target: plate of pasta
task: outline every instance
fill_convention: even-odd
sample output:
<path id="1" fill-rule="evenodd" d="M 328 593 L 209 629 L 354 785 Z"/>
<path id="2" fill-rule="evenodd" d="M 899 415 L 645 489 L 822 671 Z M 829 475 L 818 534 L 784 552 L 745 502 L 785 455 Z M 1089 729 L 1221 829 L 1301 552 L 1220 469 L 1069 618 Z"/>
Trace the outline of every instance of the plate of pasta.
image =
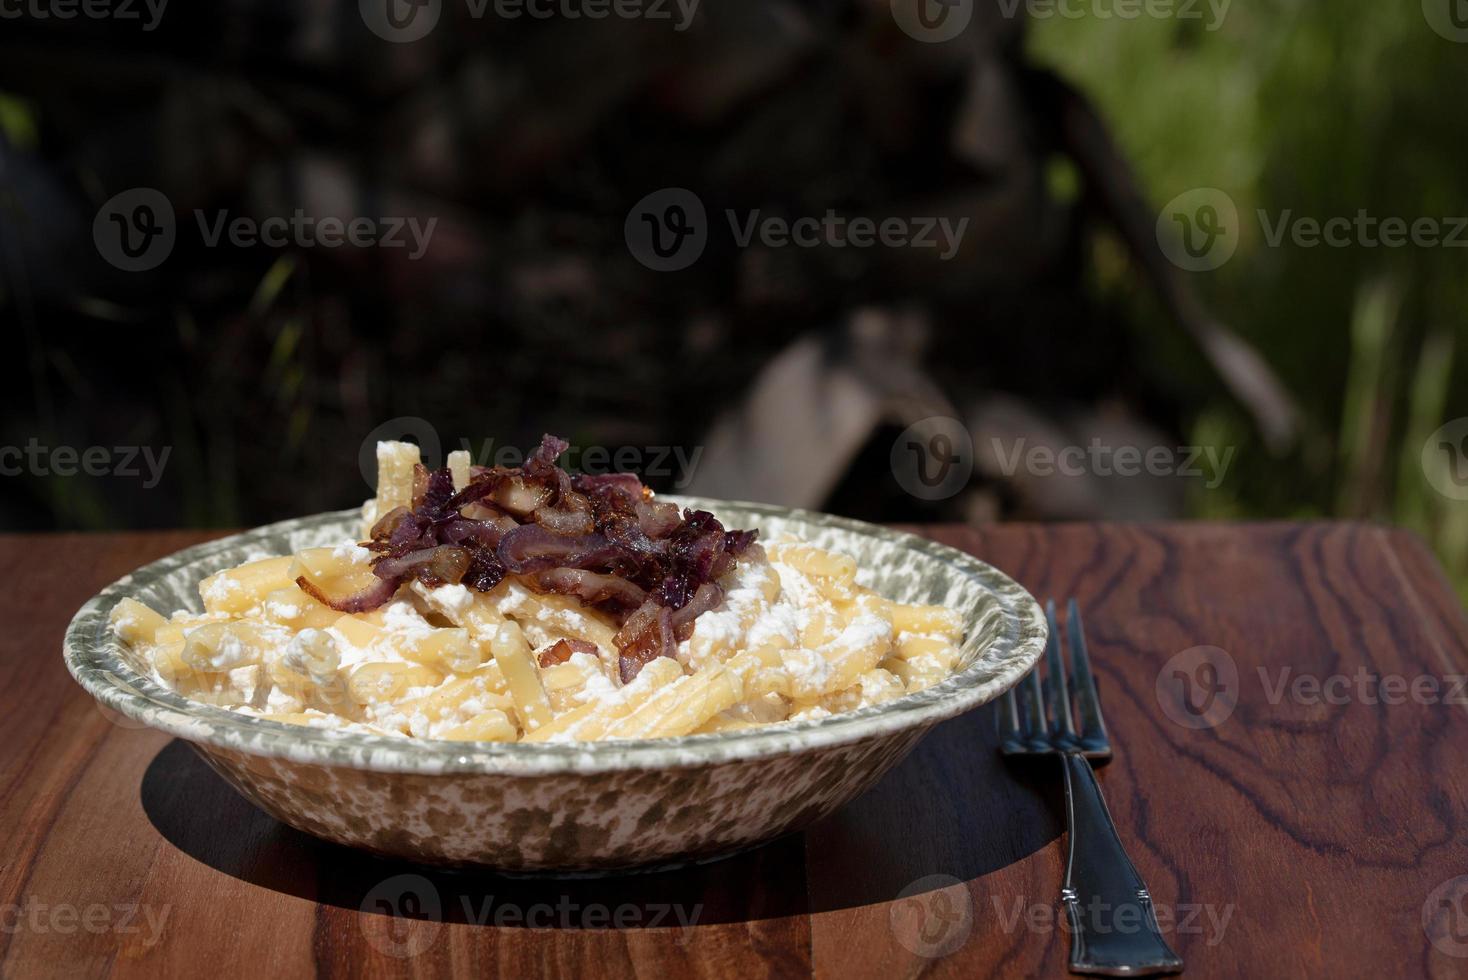
<path id="1" fill-rule="evenodd" d="M 974 557 L 921 538 L 847 519 L 767 505 L 653 495 L 632 474 L 574 475 L 556 465 L 565 443 L 549 435 L 520 468 L 478 467 L 459 452 L 431 471 L 411 443 L 379 443 L 377 493 L 360 508 L 291 520 L 184 550 L 112 584 L 80 610 L 66 634 L 69 670 L 104 706 L 188 741 L 241 792 L 279 820 L 329 840 L 416 860 L 522 871 L 581 872 L 678 863 L 728 854 L 818 820 L 876 781 L 936 723 L 989 701 L 1021 678 L 1043 650 L 1046 623 L 1033 599 L 1012 580 Z"/>

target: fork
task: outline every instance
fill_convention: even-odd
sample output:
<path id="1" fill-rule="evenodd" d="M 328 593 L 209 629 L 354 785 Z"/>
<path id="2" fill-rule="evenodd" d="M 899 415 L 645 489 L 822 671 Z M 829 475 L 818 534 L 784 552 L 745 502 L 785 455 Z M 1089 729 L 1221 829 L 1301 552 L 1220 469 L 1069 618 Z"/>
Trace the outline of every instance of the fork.
<path id="1" fill-rule="evenodd" d="M 1049 630 L 1044 659 L 1048 669 L 1042 682 L 1038 664 L 1017 687 L 1023 688 L 1023 713 L 1013 687 L 999 704 L 1000 752 L 1006 756 L 1059 755 L 1063 764 L 1069 843 L 1065 883 L 1061 893 L 1073 931 L 1069 967 L 1073 973 L 1113 976 L 1176 973 L 1183 969 L 1183 962 L 1162 938 L 1148 889 L 1126 853 L 1104 801 L 1091 762 L 1108 760 L 1112 755 L 1087 651 L 1079 608 L 1073 598 L 1066 607 L 1072 672 L 1068 683 L 1053 600 L 1045 604 Z"/>

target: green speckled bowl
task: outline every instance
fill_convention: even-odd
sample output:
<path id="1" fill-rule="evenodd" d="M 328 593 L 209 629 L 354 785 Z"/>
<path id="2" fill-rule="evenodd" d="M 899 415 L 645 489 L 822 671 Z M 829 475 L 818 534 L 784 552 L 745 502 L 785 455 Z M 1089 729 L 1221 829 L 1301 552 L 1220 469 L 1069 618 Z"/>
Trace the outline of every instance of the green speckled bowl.
<path id="1" fill-rule="evenodd" d="M 669 497 L 679 503 L 711 510 L 729 526 L 760 528 L 766 536 L 787 532 L 857 558 L 861 583 L 899 601 L 945 604 L 966 613 L 967 627 L 960 670 L 939 685 L 880 705 L 822 719 L 784 723 L 750 731 L 661 739 L 562 744 L 507 744 L 430 741 L 315 729 L 262 720 L 189 700 L 157 684 L 108 629 L 108 613 L 123 596 L 132 596 L 159 610 L 202 609 L 196 586 L 205 575 L 255 557 L 339 542 L 356 534 L 356 509 L 290 520 L 180 551 L 114 582 L 81 608 L 66 631 L 64 653 L 68 668 L 81 685 L 111 710 L 189 741 L 215 769 L 251 801 L 293 827 L 329 840 L 418 861 L 489 866 L 503 871 L 599 871 L 706 859 L 748 848 L 820 819 L 863 792 L 903 758 L 934 724 L 987 702 L 1017 682 L 1041 655 L 1048 627 L 1035 600 L 1009 577 L 967 554 L 914 536 L 848 519 L 767 505 Z"/>

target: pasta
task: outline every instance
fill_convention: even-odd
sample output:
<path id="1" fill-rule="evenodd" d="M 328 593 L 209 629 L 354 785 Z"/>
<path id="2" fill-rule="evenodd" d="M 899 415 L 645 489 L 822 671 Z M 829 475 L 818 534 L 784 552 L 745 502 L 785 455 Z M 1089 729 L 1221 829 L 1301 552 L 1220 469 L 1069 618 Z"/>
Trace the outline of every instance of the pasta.
<path id="1" fill-rule="evenodd" d="M 456 741 L 541 743 L 650 738 L 737 731 L 771 723 L 816 718 L 884 702 L 938 683 L 957 669 L 964 629 L 960 615 L 942 606 L 903 604 L 860 586 L 856 560 L 788 537 L 746 547 L 719 581 L 718 603 L 703 606 L 676 644 L 676 656 L 656 656 L 631 676 L 619 668 L 619 619 L 571 595 L 547 592 L 513 573 L 484 591 L 411 579 L 384 604 L 364 612 L 326 598 L 368 589 L 375 581 L 371 551 L 352 542 L 251 561 L 210 575 L 199 584 L 203 613 L 177 612 L 167 617 L 130 598 L 121 600 L 110 614 L 113 628 L 166 685 L 186 696 L 269 720 L 316 727 Z M 423 486 L 416 447 L 379 444 L 377 496 L 363 507 L 365 519 L 411 505 Z M 457 492 L 474 478 L 467 454 L 452 453 L 447 463 Z"/>

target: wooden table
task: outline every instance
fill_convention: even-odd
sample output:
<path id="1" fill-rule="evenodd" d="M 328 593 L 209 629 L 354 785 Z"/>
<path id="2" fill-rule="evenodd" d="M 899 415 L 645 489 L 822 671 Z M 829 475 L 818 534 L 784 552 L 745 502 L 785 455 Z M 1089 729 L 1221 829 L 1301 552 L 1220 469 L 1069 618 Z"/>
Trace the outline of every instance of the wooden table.
<path id="1" fill-rule="evenodd" d="M 591 881 L 530 881 L 430 871 L 363 856 L 292 831 L 249 807 L 181 742 L 110 719 L 68 678 L 60 659 L 61 632 L 75 608 L 109 580 L 205 535 L 0 536 L 0 560 L 12 576 L 0 599 L 0 786 L 0 975 L 173 976 L 444 973 L 613 976 L 741 976 L 1064 975 L 1068 936 L 1055 920 L 1065 844 L 1055 780 L 1010 770 L 995 755 L 994 718 L 987 708 L 941 726 L 880 786 L 821 825 L 746 855 L 690 871 Z M 1422 542 L 1400 531 L 1346 524 L 1177 525 L 1153 526 L 1007 526 L 921 529 L 1007 569 L 1037 595 L 1081 598 L 1108 721 L 1121 752 L 1101 776 L 1114 816 L 1193 976 L 1468 976 L 1468 897 L 1468 809 L 1468 623 Z M 1179 724 L 1179 668 L 1207 683 L 1196 662 L 1199 647 L 1219 647 L 1237 669 L 1234 711 L 1209 728 Z M 361 911 L 407 881 L 419 890 L 425 922 Z"/>

